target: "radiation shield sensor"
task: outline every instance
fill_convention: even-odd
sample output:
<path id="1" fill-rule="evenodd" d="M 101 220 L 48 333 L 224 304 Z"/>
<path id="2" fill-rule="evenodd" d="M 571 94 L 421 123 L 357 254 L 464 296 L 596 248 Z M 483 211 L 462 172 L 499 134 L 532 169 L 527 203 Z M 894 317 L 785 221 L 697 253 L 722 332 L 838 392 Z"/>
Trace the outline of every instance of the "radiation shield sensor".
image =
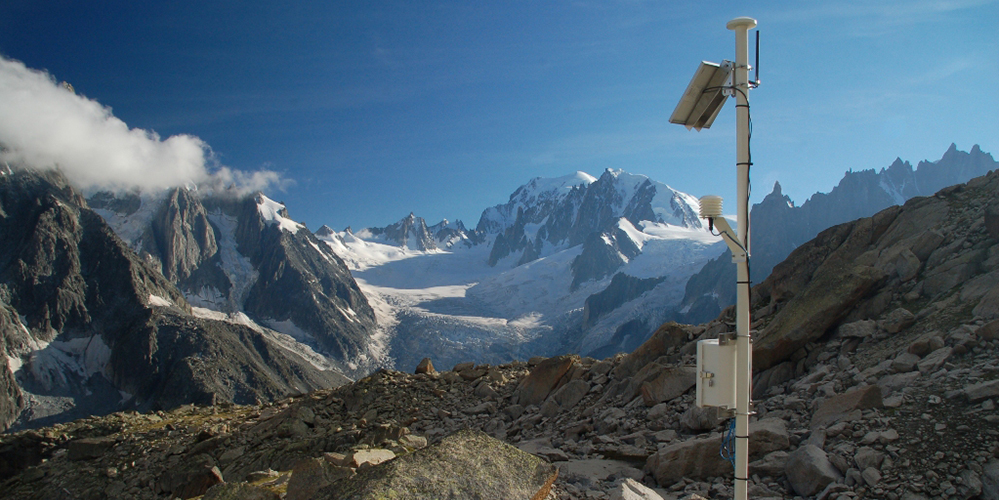
<path id="1" fill-rule="evenodd" d="M 729 61 L 724 61 L 720 64 L 702 61 L 669 119 L 670 123 L 684 125 L 688 130 L 692 128 L 699 131 L 703 128 L 709 128 L 722 108 L 730 92 L 726 92 L 726 88 L 732 85 L 729 82 L 733 67 L 733 63 Z"/>

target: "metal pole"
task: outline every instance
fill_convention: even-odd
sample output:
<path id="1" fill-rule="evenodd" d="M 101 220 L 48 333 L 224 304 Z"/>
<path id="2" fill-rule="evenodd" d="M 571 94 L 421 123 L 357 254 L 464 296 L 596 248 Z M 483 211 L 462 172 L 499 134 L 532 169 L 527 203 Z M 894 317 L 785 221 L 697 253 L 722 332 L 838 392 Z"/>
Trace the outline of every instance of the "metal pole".
<path id="1" fill-rule="evenodd" d="M 746 251 L 740 255 L 733 253 L 733 260 L 737 265 L 736 413 L 735 445 L 736 449 L 734 496 L 735 500 L 746 500 L 748 496 L 748 456 L 752 361 L 749 306 L 750 281 L 748 260 L 749 256 L 749 216 L 748 212 L 750 153 L 749 147 L 748 58 L 748 30 L 757 26 L 757 20 L 746 17 L 740 17 L 727 22 L 727 28 L 736 32 L 736 58 L 733 79 L 734 92 L 737 104 L 737 229 L 739 242 Z"/>

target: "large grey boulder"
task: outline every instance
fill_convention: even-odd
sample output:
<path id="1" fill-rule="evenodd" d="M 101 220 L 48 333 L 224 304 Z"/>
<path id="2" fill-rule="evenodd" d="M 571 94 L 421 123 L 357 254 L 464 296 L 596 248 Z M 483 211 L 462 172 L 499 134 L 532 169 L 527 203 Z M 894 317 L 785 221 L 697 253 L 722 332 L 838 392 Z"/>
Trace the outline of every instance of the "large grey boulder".
<path id="1" fill-rule="evenodd" d="M 681 415 L 680 422 L 681 428 L 694 432 L 708 431 L 716 428 L 722 422 L 723 418 L 719 416 L 719 409 L 716 407 L 699 407 L 695 405 L 690 407 Z"/>
<path id="2" fill-rule="evenodd" d="M 964 388 L 965 393 L 971 403 L 978 403 L 987 399 L 999 397 L 999 380 L 992 380 L 984 382 L 969 385 Z"/>
<path id="3" fill-rule="evenodd" d="M 668 445 L 649 457 L 646 462 L 645 470 L 653 475 L 659 484 L 665 486 L 670 485 L 683 478 L 698 479 L 723 475 L 732 471 L 732 464 L 721 458 L 719 452 L 723 438 L 722 434 L 713 434 L 709 437 L 694 439 Z M 771 452 L 789 448 L 789 435 L 784 422 L 779 419 L 765 419 L 750 424 L 749 456 L 751 460 Z"/>
<path id="4" fill-rule="evenodd" d="M 826 453 L 820 448 L 814 445 L 806 444 L 789 455 L 785 471 L 787 479 L 796 493 L 803 496 L 812 496 L 823 490 L 826 486 L 842 477 L 837 469 L 831 464 Z"/>
<path id="5" fill-rule="evenodd" d="M 438 444 L 365 469 L 359 469 L 355 475 L 335 482 L 319 491 L 314 498 L 321 499 L 354 500 L 388 498 L 431 498 L 443 500 L 456 500 L 469 498 L 502 500 L 515 498 L 540 500 L 546 497 L 558 474 L 556 467 L 541 459 L 493 438 L 480 431 L 463 430 L 445 438 Z"/>
<path id="6" fill-rule="evenodd" d="M 653 406 L 659 403 L 669 401 L 682 395 L 696 384 L 696 367 L 668 367 L 658 371 L 656 376 L 642 383 L 638 389 L 646 406 Z"/>
<path id="7" fill-rule="evenodd" d="M 882 393 L 881 388 L 876 385 L 862 387 L 834 396 L 822 402 L 812 417 L 811 425 L 813 429 L 824 427 L 837 421 L 854 411 L 875 408 L 883 408 Z"/>
<path id="8" fill-rule="evenodd" d="M 999 500 L 999 460 L 993 458 L 984 466 L 981 477 L 982 487 L 982 500 Z"/>

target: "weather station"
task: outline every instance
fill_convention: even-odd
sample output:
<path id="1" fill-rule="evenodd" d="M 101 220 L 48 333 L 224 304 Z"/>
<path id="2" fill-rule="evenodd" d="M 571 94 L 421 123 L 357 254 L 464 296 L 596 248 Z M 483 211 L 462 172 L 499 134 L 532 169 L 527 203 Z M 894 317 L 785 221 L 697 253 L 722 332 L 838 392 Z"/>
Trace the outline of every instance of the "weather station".
<path id="1" fill-rule="evenodd" d="M 736 133 L 737 227 L 734 231 L 722 214 L 722 197 L 708 195 L 700 199 L 700 217 L 706 219 L 712 232 L 716 228 L 730 249 L 737 268 L 736 333 L 720 334 L 718 339 L 700 340 L 697 345 L 696 404 L 700 407 L 718 407 L 735 420 L 733 430 L 735 447 L 734 460 L 734 499 L 745 500 L 748 495 L 749 418 L 751 414 L 752 346 L 750 319 L 749 175 L 752 163 L 750 146 L 751 124 L 748 92 L 759 85 L 759 31 L 756 40 L 756 73 L 754 81 L 749 80 L 749 54 L 748 31 L 757 26 L 757 20 L 747 17 L 738 17 L 728 22 L 726 28 L 735 32 L 736 62 L 726 61 L 720 64 L 702 61 L 670 118 L 670 122 L 699 130 L 709 128 L 729 96 L 736 97 Z"/>

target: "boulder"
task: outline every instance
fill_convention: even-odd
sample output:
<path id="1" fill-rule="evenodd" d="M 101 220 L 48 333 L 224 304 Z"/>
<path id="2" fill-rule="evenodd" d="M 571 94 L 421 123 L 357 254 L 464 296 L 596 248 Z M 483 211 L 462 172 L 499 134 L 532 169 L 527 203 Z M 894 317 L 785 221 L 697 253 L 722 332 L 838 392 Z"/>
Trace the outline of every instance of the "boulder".
<path id="1" fill-rule="evenodd" d="M 862 410 L 874 408 L 883 408 L 882 394 L 880 386 L 875 385 L 863 387 L 841 394 L 832 397 L 822 402 L 812 416 L 811 425 L 812 429 L 822 428 L 839 420 L 848 414 L 856 410 Z"/>
<path id="2" fill-rule="evenodd" d="M 786 360 L 809 342 L 816 340 L 836 324 L 863 298 L 885 278 L 884 272 L 869 266 L 854 265 L 842 262 L 826 262 L 800 293 L 793 297 L 777 314 L 774 320 L 754 339 L 753 356 L 753 368 L 759 370 L 764 370 Z"/>
<path id="3" fill-rule="evenodd" d="M 994 399 L 999 397 L 999 380 L 992 380 L 984 382 L 969 385 L 964 388 L 964 392 L 970 402 L 974 404 L 989 399 Z"/>
<path id="4" fill-rule="evenodd" d="M 514 498 L 541 500 L 547 496 L 558 474 L 555 467 L 541 459 L 491 437 L 479 431 L 463 430 L 444 438 L 440 443 L 369 468 L 359 470 L 355 475 L 338 481 L 321 489 L 314 498 L 352 500 L 384 498 L 431 498 L 445 500 L 473 498 L 484 500 L 502 500 Z"/>
<path id="5" fill-rule="evenodd" d="M 876 486 L 880 481 L 882 477 L 879 471 L 872 467 L 871 468 L 867 468 L 862 471 L 861 474 L 863 480 L 867 485 L 867 486 L 872 488 Z"/>
<path id="6" fill-rule="evenodd" d="M 723 437 L 720 433 L 706 438 L 697 438 L 669 445 L 661 449 L 647 459 L 645 469 L 652 474 L 660 485 L 667 486 L 683 478 L 700 479 L 731 473 L 732 464 L 720 457 L 719 451 Z M 779 419 L 764 419 L 750 424 L 749 456 L 751 460 L 774 451 L 789 448 L 789 435 L 784 422 Z"/>
<path id="7" fill-rule="evenodd" d="M 639 391 L 646 406 L 651 406 L 671 400 L 682 395 L 696 385 L 696 367 L 671 367 L 663 369 L 653 378 L 642 383 L 639 387 Z"/>
<path id="8" fill-rule="evenodd" d="M 949 347 L 940 347 L 929 354 L 921 360 L 917 365 L 919 372 L 925 374 L 931 373 L 939 369 L 953 353 L 953 348 Z"/>
<path id="9" fill-rule="evenodd" d="M 999 286 L 986 293 L 980 300 L 977 306 L 972 311 L 973 315 L 990 320 L 999 318 Z"/>
<path id="10" fill-rule="evenodd" d="M 349 467 L 337 466 L 322 458 L 310 458 L 297 463 L 293 468 L 291 477 L 288 483 L 285 500 L 309 500 L 314 497 L 319 490 L 342 478 L 348 477 L 354 473 Z"/>
<path id="11" fill-rule="evenodd" d="M 716 434 L 709 437 L 691 439 L 666 446 L 648 458 L 644 469 L 651 474 L 660 486 L 669 486 L 685 478 L 697 480 L 709 477 L 717 477 L 732 471 L 732 464 L 718 456 L 722 438 L 721 434 Z"/>
<path id="12" fill-rule="evenodd" d="M 395 453 L 387 449 L 364 449 L 355 451 L 348 457 L 350 461 L 350 466 L 356 468 L 364 464 L 375 465 L 394 459 L 396 457 Z"/>
<path id="13" fill-rule="evenodd" d="M 649 363 L 663 356 L 667 355 L 670 347 L 681 347 L 694 337 L 695 327 L 674 322 L 667 322 L 659 327 L 648 340 L 632 352 L 623 357 L 614 372 L 617 378 L 624 378 L 633 376 Z"/>
<path id="14" fill-rule="evenodd" d="M 763 397 L 771 387 L 775 387 L 785 383 L 793 379 L 795 374 L 795 363 L 788 361 L 774 366 L 762 372 L 754 379 L 753 386 L 753 395 L 756 397 Z"/>
<path id="15" fill-rule="evenodd" d="M 723 418 L 719 416 L 719 408 L 715 407 L 699 407 L 693 404 L 683 413 L 679 421 L 681 428 L 694 432 L 700 432 L 713 430 L 722 422 Z"/>
<path id="16" fill-rule="evenodd" d="M 982 500 L 999 500 L 999 459 L 993 458 L 983 466 L 983 470 L 981 475 L 982 489 Z"/>
<path id="17" fill-rule="evenodd" d="M 965 469 L 959 473 L 960 483 L 958 487 L 958 494 L 960 498 L 965 499 L 978 498 L 983 492 L 983 484 L 981 480 L 981 476 L 973 470 Z"/>
<path id="18" fill-rule="evenodd" d="M 590 383 L 580 379 L 575 379 L 566 384 L 554 392 L 552 398 L 564 411 L 573 407 L 590 391 Z"/>
<path id="19" fill-rule="evenodd" d="M 529 375 L 522 380 L 515 392 L 516 403 L 524 406 L 537 405 L 544 401 L 553 390 L 557 388 L 559 383 L 572 366 L 581 359 L 576 355 L 563 355 L 557 357 L 549 358 L 542 361 L 530 371 Z"/>
<path id="20" fill-rule="evenodd" d="M 896 257 L 893 262 L 897 274 L 902 282 L 906 282 L 915 278 L 918 274 L 921 263 L 917 256 L 913 252 L 907 248 L 903 248 Z"/>
<path id="21" fill-rule="evenodd" d="M 781 450 L 786 450 L 790 448 L 790 436 L 788 431 L 786 422 L 782 419 L 778 418 L 765 418 L 755 422 L 751 422 L 749 427 L 750 433 L 750 456 L 757 456 Z"/>
<path id="22" fill-rule="evenodd" d="M 999 338 L 999 320 L 994 320 L 982 326 L 975 332 L 978 337 L 984 340 L 988 340 L 990 341 Z"/>
<path id="23" fill-rule="evenodd" d="M 867 446 L 859 447 L 854 455 L 854 460 L 859 470 L 864 470 L 870 468 L 879 469 L 884 461 L 885 454 Z"/>
<path id="24" fill-rule="evenodd" d="M 437 373 L 430 358 L 423 358 L 416 368 L 415 370 L 415 374 L 433 374 Z"/>
<path id="25" fill-rule="evenodd" d="M 455 365 L 452 369 L 453 372 L 458 373 L 474 368 L 475 364 L 474 362 L 462 362 Z"/>
<path id="26" fill-rule="evenodd" d="M 566 483 L 573 483 L 585 487 L 598 487 L 602 483 L 608 481 L 613 477 L 629 477 L 640 480 L 643 476 L 643 472 L 631 466 L 628 462 L 606 459 L 576 459 L 558 463 L 559 474 Z"/>
<path id="27" fill-rule="evenodd" d="M 987 232 L 992 239 L 999 239 L 999 204 L 993 200 L 986 208 L 984 211 L 984 224 Z"/>
<path id="28" fill-rule="evenodd" d="M 779 477 L 784 474 L 789 454 L 787 451 L 775 451 L 765 455 L 763 458 L 752 462 L 748 464 L 748 471 L 751 475 L 755 474 L 763 476 Z"/>
<path id="29" fill-rule="evenodd" d="M 164 472 L 159 478 L 158 482 L 160 490 L 168 492 L 174 496 L 185 499 L 204 495 L 211 487 L 224 482 L 221 472 L 212 457 L 204 453 L 185 460 L 175 467 Z"/>
<path id="30" fill-rule="evenodd" d="M 525 452 L 544 458 L 550 462 L 568 461 L 568 455 L 563 451 L 552 447 L 550 438 L 540 438 L 522 442 L 517 445 L 517 448 Z"/>
<path id="31" fill-rule="evenodd" d="M 610 493 L 610 500 L 663 500 L 660 495 L 650 488 L 631 478 L 627 478 L 616 486 Z"/>
<path id="32" fill-rule="evenodd" d="M 788 458 L 785 471 L 788 481 L 797 494 L 808 497 L 819 493 L 829 484 L 838 480 L 842 477 L 838 470 L 831 464 L 826 453 L 822 449 L 810 444 L 805 444 L 790 454 Z"/>
<path id="33" fill-rule="evenodd" d="M 918 355 L 909 352 L 905 352 L 900 354 L 892 361 L 891 368 L 895 373 L 907 373 L 915 370 L 920 359 Z"/>
<path id="34" fill-rule="evenodd" d="M 897 333 L 907 328 L 915 323 L 915 316 L 911 312 L 904 308 L 897 308 L 885 316 L 878 324 L 886 331 L 891 334 Z"/>
<path id="35" fill-rule="evenodd" d="M 873 334 L 877 332 L 877 323 L 873 320 L 860 320 L 842 324 L 836 329 L 836 336 L 844 338 L 864 338 L 872 336 Z"/>
<path id="36" fill-rule="evenodd" d="M 84 460 L 88 459 L 99 458 L 112 449 L 115 444 L 115 439 L 106 437 L 98 438 L 85 438 L 72 441 L 68 444 L 68 458 L 71 460 Z"/>

